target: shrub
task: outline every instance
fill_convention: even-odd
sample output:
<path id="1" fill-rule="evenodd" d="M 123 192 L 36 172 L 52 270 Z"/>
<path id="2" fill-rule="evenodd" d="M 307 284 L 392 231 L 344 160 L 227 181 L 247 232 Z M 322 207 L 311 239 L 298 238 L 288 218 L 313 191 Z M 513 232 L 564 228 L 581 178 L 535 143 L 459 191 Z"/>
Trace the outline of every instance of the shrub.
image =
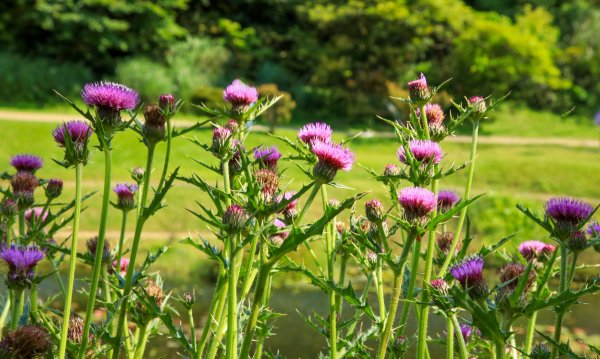
<path id="1" fill-rule="evenodd" d="M 116 69 L 116 77 L 118 82 L 126 84 L 132 88 L 141 89 L 140 94 L 145 102 L 154 101 L 158 96 L 166 91 L 172 91 L 176 90 L 175 82 L 171 76 L 168 68 L 147 58 L 131 58 L 119 64 Z"/>
<path id="2" fill-rule="evenodd" d="M 270 133 L 275 133 L 275 127 L 280 124 L 289 123 L 292 118 L 293 111 L 296 107 L 296 103 L 292 98 L 290 93 L 280 90 L 276 84 L 264 84 L 258 87 L 258 91 L 261 97 L 274 97 L 281 96 L 283 97 L 265 112 L 265 121 L 268 122 L 270 129 Z"/>

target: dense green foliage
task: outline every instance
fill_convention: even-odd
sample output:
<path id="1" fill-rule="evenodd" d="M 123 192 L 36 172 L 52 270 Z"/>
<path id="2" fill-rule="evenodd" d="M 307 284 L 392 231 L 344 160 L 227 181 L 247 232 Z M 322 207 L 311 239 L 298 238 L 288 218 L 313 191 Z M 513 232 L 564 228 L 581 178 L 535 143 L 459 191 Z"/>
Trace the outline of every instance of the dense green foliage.
<path id="1" fill-rule="evenodd" d="M 594 79 L 600 78 L 600 48 L 597 35 L 600 31 L 600 5 L 597 0 L 557 1 L 434 0 L 306 1 L 251 0 L 231 2 L 216 1 L 162 0 L 157 2 L 93 0 L 86 3 L 38 1 L 34 5 L 24 0 L 0 6 L 0 45 L 19 56 L 34 59 L 18 64 L 16 74 L 28 73 L 30 61 L 47 61 L 76 63 L 91 70 L 97 78 L 115 79 L 145 90 L 144 96 L 151 99 L 159 91 L 174 91 L 185 100 L 211 99 L 223 85 L 223 76 L 243 78 L 257 84 L 273 83 L 293 96 L 298 105 L 295 111 L 299 117 L 314 116 L 359 121 L 373 118 L 372 113 L 394 114 L 394 105 L 387 96 L 405 96 L 401 85 L 422 70 L 434 84 L 455 76 L 446 89 L 455 96 L 512 92 L 512 98 L 534 107 L 563 112 L 575 105 L 578 112 L 591 113 L 600 105 L 600 85 Z M 35 83 L 49 99 L 50 89 L 62 85 L 52 80 Z M 14 75 L 24 88 L 31 87 L 25 75 Z M 82 80 L 88 80 L 87 71 L 76 71 L 71 76 L 81 75 Z M 18 93 L 17 97 L 24 102 L 33 100 Z M 13 69 L 2 62 L 2 72 Z"/>

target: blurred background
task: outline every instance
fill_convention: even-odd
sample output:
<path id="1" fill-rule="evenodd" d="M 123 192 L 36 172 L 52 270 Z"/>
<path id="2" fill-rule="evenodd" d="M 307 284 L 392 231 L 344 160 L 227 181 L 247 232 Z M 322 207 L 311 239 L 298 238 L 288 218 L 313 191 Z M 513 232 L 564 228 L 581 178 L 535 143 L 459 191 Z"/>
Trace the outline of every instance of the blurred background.
<path id="1" fill-rule="evenodd" d="M 545 200 L 555 195 L 570 195 L 600 204 L 600 0 L 399 0 L 395 1 L 221 0 L 89 0 L 83 1 L 15 0 L 0 2 L 0 123 L 2 138 L 0 154 L 7 168 L 10 156 L 24 151 L 44 157 L 46 165 L 39 175 L 65 179 L 65 199 L 74 195 L 73 174 L 52 163 L 62 155 L 49 134 L 57 123 L 78 117 L 51 90 L 56 90 L 77 101 L 83 83 L 101 80 L 118 81 L 140 91 L 145 103 L 154 102 L 157 95 L 170 91 L 186 103 L 178 117 L 182 124 L 197 122 L 199 114 L 191 104 L 222 105 L 222 89 L 236 77 L 257 86 L 261 95 L 285 95 L 281 103 L 260 120 L 265 127 L 250 137 L 249 145 L 278 144 L 284 155 L 290 150 L 263 131 L 294 138 L 296 129 L 306 122 L 322 120 L 332 124 L 339 138 L 361 131 L 369 134 L 350 143 L 360 165 L 380 172 L 387 163 L 396 163 L 396 142 L 384 132 L 389 130 L 375 115 L 402 120 L 408 109 L 390 97 L 407 97 L 406 83 L 423 72 L 432 86 L 450 79 L 435 100 L 450 112 L 451 102 L 475 95 L 500 97 L 510 92 L 509 98 L 483 126 L 473 192 L 487 194 L 469 210 L 475 247 L 518 233 L 506 249 L 510 253 L 521 240 L 548 238 L 514 207 L 521 202 L 539 213 Z M 186 235 L 207 234 L 204 226 L 182 208 L 193 208 L 205 197 L 189 186 L 179 183 L 167 197 L 168 207 L 148 222 L 142 246 L 147 251 L 169 243 L 171 250 L 155 264 L 175 292 L 194 288 L 199 297 L 198 315 L 203 315 L 214 282 L 214 266 L 201 254 L 177 242 Z M 275 309 L 287 315 L 279 320 L 278 335 L 268 341 L 269 348 L 293 358 L 315 358 L 324 343 L 300 318 L 296 309 L 305 314 L 323 310 L 327 296 L 312 289 L 304 278 L 278 275 L 273 300 Z M 595 309 L 600 301 L 595 297 L 591 305 L 578 305 L 564 323 L 577 351 L 577 338 L 600 345 L 600 327 Z M 130 181 L 128 169 L 143 164 L 145 153 L 134 134 L 126 133 L 115 141 L 114 183 Z M 209 179 L 217 179 L 193 160 L 213 161 L 211 157 L 184 139 L 177 140 L 172 151 L 183 175 L 195 172 Z M 341 175 L 339 181 L 356 189 L 372 191 L 366 198 L 387 199 L 386 189 L 378 186 L 359 165 L 351 173 Z M 444 143 L 447 164 L 468 160 L 470 126 L 466 125 Z M 103 164 L 97 153 L 85 170 L 84 183 L 86 193 L 100 189 Z M 100 200 L 89 201 L 81 228 L 89 238 L 96 234 Z M 158 338 L 149 349 L 149 357 L 167 357 L 176 350 Z M 290 188 L 299 188 L 306 179 L 295 166 L 286 164 L 285 183 L 294 178 Z M 441 185 L 462 193 L 466 175 L 460 172 Z M 119 214 L 112 211 L 108 238 L 114 244 L 118 235 Z M 583 256 L 584 263 L 598 263 L 598 254 L 588 250 Z M 547 330 L 553 316 L 550 311 L 542 315 L 541 330 Z M 211 132 L 198 130 L 193 136 L 206 143 Z M 581 271 L 579 279 L 598 272 L 597 265 Z M 443 336 L 443 322 L 433 317 L 433 325 Z M 350 192 L 334 189 L 333 196 L 344 197 Z"/>

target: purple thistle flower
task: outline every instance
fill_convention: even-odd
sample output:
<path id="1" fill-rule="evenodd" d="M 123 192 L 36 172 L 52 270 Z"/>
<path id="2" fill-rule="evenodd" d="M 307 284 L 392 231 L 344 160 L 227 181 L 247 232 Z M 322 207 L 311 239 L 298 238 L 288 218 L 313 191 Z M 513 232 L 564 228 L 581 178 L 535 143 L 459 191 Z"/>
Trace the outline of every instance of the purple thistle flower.
<path id="1" fill-rule="evenodd" d="M 475 255 L 464 259 L 463 261 L 450 268 L 450 274 L 460 283 L 464 290 L 467 290 L 473 299 L 478 299 L 485 298 L 487 291 L 487 285 L 483 276 L 483 267 L 484 263 L 482 257 Z"/>
<path id="2" fill-rule="evenodd" d="M 476 328 L 469 325 L 465 323 L 462 323 L 458 326 L 460 326 L 461 335 L 463 336 L 465 342 L 468 342 L 473 334 L 478 335 L 476 336 L 481 336 L 481 332 Z"/>
<path id="3" fill-rule="evenodd" d="M 118 183 L 113 190 L 117 194 L 118 200 L 117 207 L 122 210 L 132 210 L 135 206 L 135 201 L 134 199 L 135 193 L 138 189 L 137 184 L 125 183 Z"/>
<path id="4" fill-rule="evenodd" d="M 423 221 L 427 216 L 431 212 L 436 209 L 437 202 L 435 194 L 426 188 L 416 187 L 406 187 L 408 188 L 403 188 L 398 196 L 398 200 L 404 211 L 405 218 L 409 221 Z"/>
<path id="5" fill-rule="evenodd" d="M 431 96 L 431 92 L 429 88 L 425 77 L 422 72 L 419 79 L 408 82 L 408 88 L 410 100 L 416 103 L 421 103 L 427 101 Z"/>
<path id="6" fill-rule="evenodd" d="M 548 216 L 553 219 L 556 224 L 555 229 L 555 234 L 561 239 L 563 239 L 570 235 L 582 221 L 586 220 L 592 213 L 594 209 L 592 205 L 587 202 L 577 199 L 565 197 L 555 197 L 547 201 L 545 207 L 545 211 Z"/>
<path id="7" fill-rule="evenodd" d="M 595 115 L 595 124 L 599 126 L 600 126 L 600 111 L 598 111 Z"/>
<path id="8" fill-rule="evenodd" d="M 447 282 L 443 279 L 435 279 L 430 282 L 430 283 L 433 289 L 437 292 L 442 295 L 448 295 L 449 288 L 450 288 Z"/>
<path id="9" fill-rule="evenodd" d="M 0 252 L 0 258 L 8 265 L 9 269 L 6 281 L 8 288 L 19 289 L 29 288 L 31 285 L 31 281 L 35 275 L 34 270 L 35 266 L 45 257 L 44 252 L 40 250 L 37 246 L 33 246 L 27 247 L 13 244 L 10 247 L 4 246 Z"/>
<path id="10" fill-rule="evenodd" d="M 349 171 L 353 166 L 355 159 L 354 154 L 347 148 L 342 145 L 329 142 L 325 142 L 318 140 L 312 141 L 312 151 L 318 159 L 318 161 L 313 170 L 313 174 L 319 179 L 327 183 L 333 180 L 338 170 Z"/>
<path id="11" fill-rule="evenodd" d="M 122 109 L 130 110 L 134 109 L 139 103 L 139 96 L 136 91 L 121 84 L 110 82 L 97 82 L 95 83 L 90 83 L 85 85 L 81 93 L 83 100 L 87 105 L 94 106 L 101 108 L 108 108 L 117 111 L 124 110 Z"/>
<path id="12" fill-rule="evenodd" d="M 92 134 L 92 130 L 87 122 L 79 121 L 69 121 L 55 128 L 52 132 L 55 142 L 60 146 L 64 148 L 66 144 L 65 139 L 65 134 L 67 131 L 73 143 L 76 145 L 82 146 L 86 141 Z"/>
<path id="13" fill-rule="evenodd" d="M 438 192 L 438 197 L 437 202 L 439 211 L 443 213 L 448 211 L 454 207 L 459 200 L 459 196 L 453 191 L 447 190 L 443 190 Z"/>
<path id="14" fill-rule="evenodd" d="M 45 212 L 42 217 L 43 208 L 41 207 L 34 207 L 36 208 L 31 208 L 26 210 L 24 216 L 25 214 L 25 219 L 27 223 L 31 225 L 35 220 L 35 223 L 42 223 L 47 219 L 48 215 L 48 211 Z"/>
<path id="15" fill-rule="evenodd" d="M 593 222 L 589 224 L 587 228 L 587 234 L 592 238 L 599 236 L 600 236 L 600 223 L 596 222 Z"/>
<path id="16" fill-rule="evenodd" d="M 40 157 L 28 154 L 20 154 L 15 156 L 11 158 L 10 164 L 18 171 L 22 171 L 29 172 L 33 174 L 42 167 L 44 161 Z"/>
<path id="17" fill-rule="evenodd" d="M 484 113 L 487 109 L 486 103 L 484 98 L 480 96 L 473 96 L 468 99 L 469 105 L 473 107 L 474 108 L 474 112 L 480 114 Z"/>
<path id="18" fill-rule="evenodd" d="M 277 247 L 281 245 L 288 236 L 290 232 L 279 232 L 271 235 L 270 239 L 272 244 Z M 284 222 L 277 218 L 275 218 L 273 222 L 273 224 L 277 229 L 278 231 L 287 226 Z"/>
<path id="19" fill-rule="evenodd" d="M 215 156 L 219 157 L 224 156 L 231 147 L 232 146 L 226 146 L 232 133 L 229 129 L 222 127 L 215 127 L 213 130 L 213 134 L 212 141 L 211 150 Z"/>
<path id="20" fill-rule="evenodd" d="M 168 111 L 172 115 L 175 111 L 175 107 L 176 101 L 174 95 L 170 94 L 162 94 L 159 96 L 158 103 L 160 108 L 163 112 Z"/>
<path id="21" fill-rule="evenodd" d="M 258 99 L 258 92 L 256 88 L 251 86 L 246 85 L 245 83 L 238 79 L 235 79 L 231 84 L 227 86 L 223 93 L 224 100 L 232 105 L 234 112 L 241 113 L 245 112 L 249 108 L 251 104 L 255 103 Z"/>
<path id="22" fill-rule="evenodd" d="M 442 125 L 445 118 L 445 115 L 443 110 L 439 104 L 427 104 L 424 106 L 426 118 L 429 125 L 434 127 L 438 127 Z M 420 119 L 421 113 L 419 108 L 416 109 L 416 114 Z"/>
<path id="23" fill-rule="evenodd" d="M 269 147 L 258 147 L 254 149 L 254 156 L 261 168 L 265 168 L 275 170 L 277 169 L 278 160 L 281 158 L 281 154 L 276 146 Z"/>
<path id="24" fill-rule="evenodd" d="M 130 261 L 130 259 L 126 257 L 122 257 L 120 260 L 120 264 L 118 264 L 116 258 L 112 263 L 113 270 L 114 270 L 118 269 L 121 276 L 124 276 L 127 272 Z"/>
<path id="25" fill-rule="evenodd" d="M 438 143 L 433 141 L 427 140 L 411 140 L 408 145 L 409 149 L 416 161 L 424 163 L 429 163 L 438 164 L 441 160 L 443 156 L 442 150 Z M 401 163 L 406 163 L 406 159 L 404 146 L 401 146 L 397 152 L 398 157 Z"/>
<path id="26" fill-rule="evenodd" d="M 299 130 L 298 135 L 299 139 L 306 144 L 311 145 L 313 141 L 330 142 L 332 135 L 332 130 L 330 126 L 325 123 L 317 122 L 311 123 L 305 125 Z"/>
<path id="27" fill-rule="evenodd" d="M 554 252 L 555 246 L 547 243 L 535 240 L 530 240 L 521 243 L 518 248 L 519 251 L 524 258 L 528 260 L 539 259 L 543 259 L 547 258 L 550 254 Z"/>
<path id="28" fill-rule="evenodd" d="M 45 189 L 45 193 L 46 197 L 50 199 L 54 199 L 60 196 L 62 192 L 63 186 L 63 181 L 57 178 L 53 178 L 48 181 Z"/>
<path id="29" fill-rule="evenodd" d="M 299 199 L 295 199 L 288 203 L 285 208 L 282 209 L 281 212 L 283 214 L 284 218 L 287 223 L 292 223 L 294 218 L 296 217 L 298 213 L 296 208 L 298 200 Z M 289 200 L 298 193 L 294 191 L 286 192 L 278 197 L 278 203 L 280 203 L 285 200 L 285 201 L 289 201 Z"/>

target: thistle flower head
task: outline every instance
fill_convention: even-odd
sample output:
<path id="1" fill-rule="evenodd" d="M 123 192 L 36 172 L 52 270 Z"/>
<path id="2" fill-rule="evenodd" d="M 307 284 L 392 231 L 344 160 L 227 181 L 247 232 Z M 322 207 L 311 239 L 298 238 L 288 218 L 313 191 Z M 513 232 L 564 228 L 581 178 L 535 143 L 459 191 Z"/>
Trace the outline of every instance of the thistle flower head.
<path id="1" fill-rule="evenodd" d="M 70 342 L 78 344 L 81 343 L 84 333 L 84 321 L 82 317 L 75 313 L 72 313 L 69 320 L 67 336 Z M 90 340 L 93 338 L 93 334 L 90 331 L 89 336 Z"/>
<path id="2" fill-rule="evenodd" d="M 421 72 L 420 77 L 421 78 L 408 82 L 408 88 L 410 99 L 413 102 L 418 104 L 426 102 L 431 96 L 431 92 L 426 80 L 425 76 Z"/>
<path id="3" fill-rule="evenodd" d="M 502 288 L 509 290 L 511 294 L 518 286 L 520 276 L 524 274 L 526 267 L 519 263 L 506 263 L 500 270 L 499 275 L 501 283 L 506 285 Z M 527 281 L 525 285 L 525 292 L 529 289 L 533 281 L 533 273 L 530 273 L 530 276 Z"/>
<path id="4" fill-rule="evenodd" d="M 448 292 L 450 288 L 447 282 L 443 279 L 435 279 L 430 282 L 433 289 L 437 292 L 442 295 L 448 295 Z"/>
<path id="5" fill-rule="evenodd" d="M 325 123 L 317 122 L 311 123 L 305 125 L 299 130 L 298 135 L 299 139 L 306 144 L 311 145 L 315 141 L 319 141 L 327 143 L 331 141 L 332 134 L 332 130 L 330 126 Z"/>
<path id="6" fill-rule="evenodd" d="M 240 206 L 236 204 L 231 204 L 226 210 L 223 216 L 222 222 L 226 229 L 231 232 L 234 233 L 241 231 L 245 224 L 248 218 L 248 214 L 246 210 Z"/>
<path id="7" fill-rule="evenodd" d="M 120 275 L 124 277 L 128 269 L 130 261 L 130 259 L 126 257 L 122 257 L 119 263 L 118 264 L 116 258 L 112 263 L 113 270 L 118 270 Z"/>
<path id="8" fill-rule="evenodd" d="M 460 326 L 461 333 L 465 342 L 468 342 L 473 334 L 480 336 L 481 335 L 480 330 L 476 328 L 469 325 L 465 323 L 462 323 L 458 326 Z"/>
<path id="9" fill-rule="evenodd" d="M 415 160 L 419 162 L 428 164 L 429 163 L 436 164 L 440 162 L 443 156 L 442 150 L 438 143 L 433 141 L 427 140 L 411 140 L 408 145 L 409 149 Z M 398 157 L 401 163 L 406 163 L 406 158 L 404 146 L 401 146 L 397 152 Z"/>
<path id="10" fill-rule="evenodd" d="M 165 125 L 166 121 L 166 118 L 163 111 L 159 106 L 155 105 L 149 105 L 145 107 L 143 114 L 145 121 L 143 125 L 142 131 L 145 139 L 150 143 L 157 143 L 166 139 L 166 129 Z"/>
<path id="11" fill-rule="evenodd" d="M 88 251 L 92 257 L 95 257 L 96 253 L 98 249 L 98 236 L 91 238 L 86 242 L 86 246 L 88 250 Z M 106 239 L 103 244 L 102 257 L 102 262 L 105 263 L 110 263 L 111 255 L 111 251 L 109 242 Z"/>
<path id="12" fill-rule="evenodd" d="M 475 113 L 480 114 L 484 113 L 487 109 L 486 103 L 484 98 L 480 96 L 473 96 L 468 99 L 469 105 L 473 107 Z"/>
<path id="13" fill-rule="evenodd" d="M 212 143 L 211 150 L 215 156 L 220 157 L 224 156 L 233 147 L 230 145 L 234 144 L 230 140 L 232 133 L 229 129 L 222 127 L 214 127 L 213 132 Z"/>
<path id="14" fill-rule="evenodd" d="M 43 166 L 43 162 L 42 158 L 34 155 L 28 154 L 20 154 L 13 157 L 10 162 L 10 165 L 14 167 L 18 171 L 22 171 L 29 172 L 33 174 Z"/>
<path id="15" fill-rule="evenodd" d="M 0 342 L 0 357 L 4 358 L 19 359 L 41 358 L 46 356 L 52 348 L 52 340 L 47 330 L 43 326 L 27 325 L 7 333 Z"/>
<path id="16" fill-rule="evenodd" d="M 161 94 L 158 99 L 158 103 L 160 108 L 163 112 L 163 113 L 168 112 L 172 115 L 175 111 L 176 100 L 173 94 Z"/>
<path id="17" fill-rule="evenodd" d="M 550 349 L 547 345 L 540 343 L 539 343 L 534 346 L 533 346 L 531 350 L 530 357 L 532 359 L 550 359 L 552 354 Z"/>
<path id="18" fill-rule="evenodd" d="M 237 79 L 227 86 L 223 93 L 223 99 L 228 103 L 232 104 L 232 108 L 235 113 L 242 113 L 246 111 L 250 106 L 258 100 L 258 92 L 255 87 L 249 86 L 244 83 L 241 80 Z"/>
<path id="19" fill-rule="evenodd" d="M 25 209 L 32 205 L 34 201 L 34 193 L 35 189 L 39 186 L 39 181 L 32 173 L 21 171 L 13 175 L 11 179 L 11 185 L 13 193 L 14 198 L 18 205 L 19 209 Z"/>
<path id="20" fill-rule="evenodd" d="M 453 191 L 447 190 L 443 190 L 438 192 L 438 198 L 437 202 L 438 206 L 438 210 L 443 213 L 447 212 L 454 207 L 459 200 L 458 194 Z"/>
<path id="21" fill-rule="evenodd" d="M 2 201 L 0 205 L 0 214 L 5 218 L 13 218 L 18 212 L 18 206 L 16 201 L 11 198 L 5 197 Z"/>
<path id="22" fill-rule="evenodd" d="M 258 147 L 254 149 L 253 153 L 256 160 L 260 167 L 273 170 L 276 170 L 279 159 L 281 158 L 281 154 L 278 150 L 276 146 L 272 146 L 270 147 Z"/>
<path id="23" fill-rule="evenodd" d="M 108 108 L 118 111 L 123 110 L 132 110 L 139 104 L 139 96 L 137 92 L 123 85 L 112 82 L 97 82 L 95 83 L 90 83 L 85 85 L 81 93 L 83 100 L 87 105 Z"/>
<path id="24" fill-rule="evenodd" d="M 86 141 L 92 134 L 92 130 L 87 122 L 79 121 L 69 121 L 61 125 L 60 125 L 53 130 L 52 134 L 56 143 L 60 146 L 64 148 L 66 143 L 65 136 L 67 133 L 75 145 L 83 145 Z"/>
<path id="25" fill-rule="evenodd" d="M 445 118 L 445 115 L 443 110 L 439 104 L 426 104 L 424 107 L 426 117 L 428 125 L 431 126 L 438 127 L 442 125 Z M 420 118 L 422 113 L 418 107 L 416 110 L 416 115 Z"/>
<path id="26" fill-rule="evenodd" d="M 582 231 L 576 231 L 571 234 L 571 235 L 567 241 L 567 247 L 570 251 L 575 252 L 580 252 L 587 248 L 588 241 L 584 232 Z"/>
<path id="27" fill-rule="evenodd" d="M 139 185 L 143 180 L 145 175 L 145 170 L 141 167 L 136 167 L 131 170 L 131 176 L 134 181 Z"/>
<path id="28" fill-rule="evenodd" d="M 296 218 L 298 213 L 296 208 L 298 200 L 299 199 L 295 199 L 290 202 L 280 211 L 283 215 L 286 223 L 292 223 L 294 218 Z M 277 201 L 280 203 L 283 201 L 289 201 L 298 192 L 292 191 L 290 192 L 286 192 L 278 197 Z"/>
<path id="29" fill-rule="evenodd" d="M 593 238 L 599 236 L 600 236 L 600 223 L 596 222 L 593 222 L 588 225 L 587 230 L 586 230 L 588 235 Z"/>
<path id="30" fill-rule="evenodd" d="M 54 199 L 58 197 L 62 194 L 63 185 L 63 181 L 61 179 L 55 178 L 51 178 L 47 183 L 45 189 L 45 194 L 48 199 Z"/>
<path id="31" fill-rule="evenodd" d="M 591 215 L 594 209 L 592 205 L 587 202 L 577 199 L 566 197 L 555 197 L 546 202 L 545 209 L 546 215 L 553 219 L 556 224 L 555 229 L 555 233 L 560 239 L 564 239 L 576 230 L 577 226 Z"/>
<path id="32" fill-rule="evenodd" d="M 385 175 L 383 176 L 398 176 L 400 173 L 400 169 L 397 165 L 393 164 L 387 164 L 384 168 L 383 174 Z"/>
<path id="33" fill-rule="evenodd" d="M 286 238 L 288 237 L 289 233 L 290 232 L 279 232 L 271 235 L 270 238 L 272 244 L 277 247 L 281 246 Z M 273 225 L 279 230 L 286 227 L 285 223 L 279 219 L 275 218 L 273 222 Z"/>
<path id="34" fill-rule="evenodd" d="M 48 215 L 48 211 L 43 211 L 45 210 L 41 207 L 37 207 L 33 208 L 30 208 L 25 211 L 25 218 L 26 222 L 30 225 L 34 223 L 42 223 L 47 219 Z M 43 216 L 42 215 L 43 212 Z"/>
<path id="35" fill-rule="evenodd" d="M 468 291 L 470 296 L 475 299 L 483 299 L 487 294 L 487 285 L 483 276 L 483 258 L 479 256 L 472 256 L 467 258 L 450 268 L 450 274 L 460 283 L 464 290 Z"/>
<path id="36" fill-rule="evenodd" d="M 521 243 L 518 249 L 522 256 L 529 261 L 532 260 L 537 259 L 539 260 L 548 259 L 550 255 L 554 252 L 555 246 L 547 243 L 535 240 L 530 240 Z"/>
<path id="37" fill-rule="evenodd" d="M 274 195 L 278 190 L 279 178 L 276 172 L 269 169 L 260 169 L 255 172 L 255 176 L 260 189 L 263 200 L 267 203 L 271 201 Z"/>
<path id="38" fill-rule="evenodd" d="M 122 210 L 132 210 L 135 206 L 135 194 L 138 189 L 137 184 L 127 183 L 118 183 L 113 190 L 116 194 L 118 198 L 117 207 Z"/>
<path id="39" fill-rule="evenodd" d="M 354 154 L 347 148 L 342 145 L 329 142 L 324 142 L 316 139 L 312 144 L 312 151 L 318 159 L 318 163 L 314 166 L 313 173 L 316 178 L 326 183 L 331 182 L 339 170 L 349 171 L 353 166 L 355 159 Z"/>
<path id="40" fill-rule="evenodd" d="M 435 209 L 437 204 L 437 201 L 434 193 L 425 188 L 417 187 L 406 187 L 408 188 L 403 188 L 398 196 L 399 203 L 403 209 L 405 217 L 408 221 L 422 221 L 426 219 L 427 215 Z"/>
<path id="41" fill-rule="evenodd" d="M 445 256 L 449 255 L 453 240 L 454 240 L 454 234 L 451 232 L 445 232 L 443 233 L 438 235 L 436 239 L 437 239 L 437 245 L 442 254 Z M 460 241 L 458 241 L 455 249 L 455 253 L 460 250 L 462 245 Z"/>
<path id="42" fill-rule="evenodd" d="M 34 270 L 36 266 L 45 256 L 44 251 L 40 250 L 37 246 L 31 246 L 27 247 L 14 244 L 9 247 L 5 245 L 0 252 L 0 258 L 7 264 L 9 271 L 6 279 L 6 283 L 9 288 L 23 289 L 31 286 L 31 282 L 35 275 Z"/>
<path id="43" fill-rule="evenodd" d="M 230 119 L 225 126 L 225 128 L 229 129 L 232 133 L 234 133 L 238 132 L 240 128 L 240 124 L 234 119 Z"/>
<path id="44" fill-rule="evenodd" d="M 377 199 L 366 201 L 365 206 L 365 212 L 366 216 L 370 221 L 375 223 L 379 223 L 383 221 L 385 217 L 385 209 L 381 201 Z"/>

